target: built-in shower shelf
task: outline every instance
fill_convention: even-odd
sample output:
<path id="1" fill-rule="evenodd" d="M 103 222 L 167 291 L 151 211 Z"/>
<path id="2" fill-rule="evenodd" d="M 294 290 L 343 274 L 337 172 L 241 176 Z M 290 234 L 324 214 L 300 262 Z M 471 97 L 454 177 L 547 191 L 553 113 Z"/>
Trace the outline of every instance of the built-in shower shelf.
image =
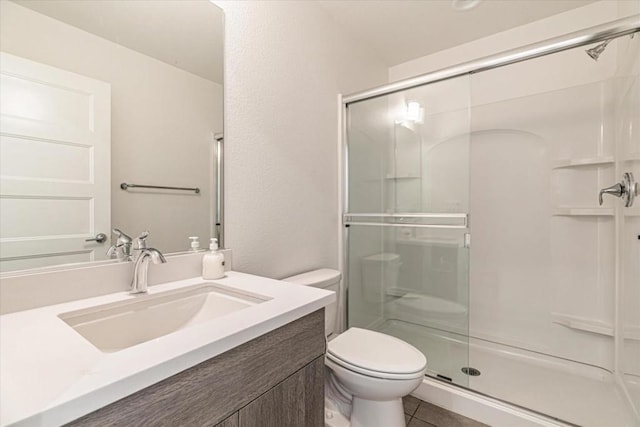
<path id="1" fill-rule="evenodd" d="M 555 313 L 551 313 L 552 321 L 557 324 L 573 329 L 589 332 L 601 335 L 613 336 L 614 332 L 614 328 L 611 324 L 598 320 L 562 313 L 553 312 Z"/>
<path id="2" fill-rule="evenodd" d="M 613 156 L 600 156 L 602 157 L 584 158 L 577 158 L 556 160 L 553 165 L 554 169 L 562 168 L 577 167 L 589 166 L 600 165 L 606 165 L 613 164 L 615 160 Z"/>
<path id="3" fill-rule="evenodd" d="M 562 313 L 555 312 L 551 314 L 553 322 L 569 328 L 607 336 L 614 336 L 614 329 L 611 324 L 598 320 Z M 640 326 L 630 325 L 625 325 L 624 330 L 624 339 L 640 340 Z"/>
<path id="4" fill-rule="evenodd" d="M 554 210 L 553 213 L 554 216 L 614 216 L 614 208 L 602 208 L 598 207 L 590 208 L 566 207 L 561 207 Z"/>
<path id="5" fill-rule="evenodd" d="M 626 161 L 640 161 L 640 152 L 635 152 L 633 153 L 629 153 L 623 156 L 623 159 Z"/>
<path id="6" fill-rule="evenodd" d="M 629 217 L 633 217 L 640 216 L 640 207 L 635 207 L 631 208 L 625 208 L 623 211 L 624 216 Z"/>

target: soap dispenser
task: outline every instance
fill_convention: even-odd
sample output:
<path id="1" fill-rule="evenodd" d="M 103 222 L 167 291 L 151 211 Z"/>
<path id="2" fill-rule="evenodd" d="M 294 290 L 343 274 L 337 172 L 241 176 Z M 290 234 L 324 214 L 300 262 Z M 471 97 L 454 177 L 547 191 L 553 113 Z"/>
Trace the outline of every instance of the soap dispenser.
<path id="1" fill-rule="evenodd" d="M 191 251 L 196 252 L 200 250 L 200 246 L 199 237 L 197 236 L 190 236 L 189 239 L 191 240 L 190 245 Z"/>
<path id="2" fill-rule="evenodd" d="M 218 249 L 218 242 L 216 238 L 211 238 L 209 247 L 210 251 L 203 256 L 203 267 L 202 276 L 204 280 L 213 280 L 223 278 L 225 274 L 224 264 L 225 266 L 224 256 Z"/>

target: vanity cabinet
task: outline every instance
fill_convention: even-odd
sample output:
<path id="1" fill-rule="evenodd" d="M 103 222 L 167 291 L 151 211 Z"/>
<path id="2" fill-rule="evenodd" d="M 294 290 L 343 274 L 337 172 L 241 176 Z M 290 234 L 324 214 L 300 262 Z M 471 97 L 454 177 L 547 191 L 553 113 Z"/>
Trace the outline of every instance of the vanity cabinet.
<path id="1" fill-rule="evenodd" d="M 208 360 L 67 424 L 71 426 L 201 426 L 234 427 L 322 427 L 324 423 L 324 356 L 325 348 L 324 325 L 324 308 Z"/>
<path id="2" fill-rule="evenodd" d="M 319 357 L 309 364 L 266 393 L 250 403 L 239 411 L 239 427 L 323 426 L 324 422 L 324 391 L 323 387 L 324 357 Z"/>

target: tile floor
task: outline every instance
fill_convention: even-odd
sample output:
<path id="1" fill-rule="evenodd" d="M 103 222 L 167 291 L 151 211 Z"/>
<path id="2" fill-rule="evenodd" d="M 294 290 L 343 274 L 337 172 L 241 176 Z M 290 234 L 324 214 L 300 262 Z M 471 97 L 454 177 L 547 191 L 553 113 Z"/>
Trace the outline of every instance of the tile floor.
<path id="1" fill-rule="evenodd" d="M 403 402 L 407 427 L 489 427 L 487 425 L 426 402 L 412 396 L 407 396 L 403 398 Z"/>

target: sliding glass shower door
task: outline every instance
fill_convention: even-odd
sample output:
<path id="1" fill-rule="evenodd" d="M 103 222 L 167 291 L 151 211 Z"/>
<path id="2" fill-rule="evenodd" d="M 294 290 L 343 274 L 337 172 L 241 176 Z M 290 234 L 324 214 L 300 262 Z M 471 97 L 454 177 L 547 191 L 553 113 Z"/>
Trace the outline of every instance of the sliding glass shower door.
<path id="1" fill-rule="evenodd" d="M 427 357 L 429 375 L 572 424 L 588 426 L 638 426 L 640 419 L 640 98 L 640 37 L 621 36 L 603 45 L 576 48 L 466 75 L 372 98 L 347 104 L 347 207 L 345 217 L 347 252 L 348 325 L 377 330 L 400 338 L 419 348 Z M 433 73 L 433 79 L 448 74 L 444 71 Z"/>
<path id="2" fill-rule="evenodd" d="M 347 177 L 348 205 L 345 218 L 348 266 L 348 325 L 376 330 L 398 337 L 415 346 L 426 354 L 428 359 L 428 374 L 462 385 L 468 385 L 469 234 L 468 223 L 469 199 L 469 151 L 470 131 L 469 77 L 465 76 L 427 86 L 351 104 L 347 108 Z"/>

